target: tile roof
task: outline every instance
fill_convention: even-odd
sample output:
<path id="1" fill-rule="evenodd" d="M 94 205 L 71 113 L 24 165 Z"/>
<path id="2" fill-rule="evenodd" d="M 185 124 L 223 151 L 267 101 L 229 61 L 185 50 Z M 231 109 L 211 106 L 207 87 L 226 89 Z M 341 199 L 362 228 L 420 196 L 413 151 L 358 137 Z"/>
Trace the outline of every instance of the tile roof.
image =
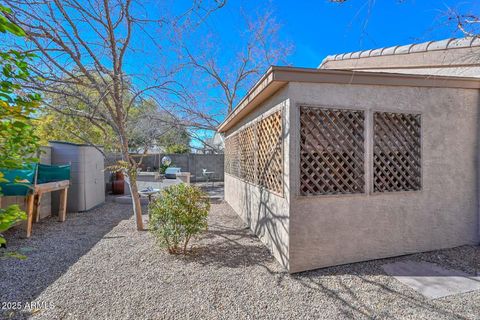
<path id="1" fill-rule="evenodd" d="M 480 47 L 480 37 L 467 37 L 463 38 L 453 38 L 436 41 L 431 41 L 417 44 L 413 44 L 375 49 L 366 50 L 354 52 L 332 55 L 327 56 L 322 62 L 319 67 L 320 67 L 328 61 L 334 61 L 352 59 L 358 59 L 368 57 L 394 55 L 441 50 L 474 47 Z"/>

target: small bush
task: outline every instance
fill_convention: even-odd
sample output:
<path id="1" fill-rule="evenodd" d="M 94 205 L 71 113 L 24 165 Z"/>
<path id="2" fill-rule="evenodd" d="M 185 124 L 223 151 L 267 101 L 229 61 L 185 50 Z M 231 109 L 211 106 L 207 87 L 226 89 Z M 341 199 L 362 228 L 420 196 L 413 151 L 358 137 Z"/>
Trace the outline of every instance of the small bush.
<path id="1" fill-rule="evenodd" d="M 166 169 L 171 165 L 161 164 L 159 170 L 160 174 L 165 174 Z"/>
<path id="2" fill-rule="evenodd" d="M 174 145 L 167 146 L 165 150 L 166 153 L 173 154 L 183 154 L 188 153 L 191 151 L 189 146 L 181 144 L 172 144 Z"/>
<path id="3" fill-rule="evenodd" d="M 150 215 L 149 228 L 150 232 L 157 238 L 159 244 L 168 250 L 170 254 L 186 253 L 188 244 L 192 237 L 207 230 L 207 220 L 210 204 L 208 197 L 201 189 L 183 184 L 169 186 L 163 190 L 160 197 L 153 201 L 149 205 L 149 217 Z"/>

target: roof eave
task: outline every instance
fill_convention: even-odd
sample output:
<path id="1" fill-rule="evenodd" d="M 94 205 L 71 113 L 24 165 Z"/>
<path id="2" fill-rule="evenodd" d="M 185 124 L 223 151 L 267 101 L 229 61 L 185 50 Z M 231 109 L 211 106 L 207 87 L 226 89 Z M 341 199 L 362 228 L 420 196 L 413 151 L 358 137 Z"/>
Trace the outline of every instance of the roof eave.
<path id="1" fill-rule="evenodd" d="M 292 82 L 327 83 L 331 83 L 353 85 L 380 85 L 395 86 L 418 87 L 441 87 L 475 89 L 480 89 L 480 78 L 457 77 L 451 76 L 429 76 L 413 74 L 405 74 L 380 72 L 345 70 L 300 68 L 272 66 L 252 88 L 236 107 L 218 127 L 218 132 L 225 132 L 235 125 L 243 118 L 287 83 Z"/>
<path id="2" fill-rule="evenodd" d="M 286 82 L 282 81 L 277 81 L 275 78 L 275 74 L 274 70 L 278 67 L 271 66 L 267 71 L 238 104 L 222 123 L 218 127 L 217 132 L 224 132 L 231 127 L 229 124 L 232 120 L 239 117 L 242 118 L 252 110 L 259 104 L 282 87 Z"/>

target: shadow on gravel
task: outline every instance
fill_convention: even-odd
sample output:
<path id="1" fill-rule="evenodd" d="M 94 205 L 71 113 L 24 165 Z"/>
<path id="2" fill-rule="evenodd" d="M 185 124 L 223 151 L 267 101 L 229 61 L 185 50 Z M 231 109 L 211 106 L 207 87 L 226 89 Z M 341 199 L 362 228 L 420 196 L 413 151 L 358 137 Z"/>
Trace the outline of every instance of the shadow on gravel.
<path id="1" fill-rule="evenodd" d="M 274 260 L 269 251 L 247 228 L 227 227 L 216 224 L 209 226 L 209 231 L 201 237 L 193 248 L 192 253 L 181 258 L 186 262 L 195 262 L 203 265 L 214 265 L 218 267 L 236 268 L 260 265 L 265 262 Z M 210 240 L 208 245 L 202 244 L 202 240 Z"/>
<path id="2" fill-rule="evenodd" d="M 332 299 L 338 301 L 344 318 L 347 319 L 356 319 L 362 317 L 374 319 L 391 319 L 398 316 L 395 312 L 395 308 L 390 308 L 388 304 L 376 309 L 368 299 L 364 297 L 365 293 L 360 291 L 356 287 L 352 287 L 350 281 L 343 281 L 341 277 L 336 277 L 334 281 L 324 282 L 321 276 L 315 273 L 311 273 L 307 276 L 303 275 L 293 275 L 292 278 L 309 290 L 320 291 Z M 379 281 L 375 281 L 365 276 L 359 276 L 360 280 L 374 287 L 379 300 L 389 296 L 391 300 L 398 304 L 408 305 L 410 308 L 423 309 L 429 312 L 429 314 L 437 314 L 436 318 L 449 319 L 471 319 L 439 305 L 433 300 L 428 300 L 417 295 L 406 294 L 405 290 L 402 291 L 394 289 Z M 332 276 L 336 274 L 332 273 Z"/>
<path id="3" fill-rule="evenodd" d="M 345 276 L 353 276 L 376 291 L 378 296 L 392 296 L 396 302 L 402 301 L 403 304 L 426 310 L 432 314 L 436 314 L 438 318 L 459 319 L 470 319 L 438 304 L 433 300 L 429 300 L 411 290 L 399 290 L 385 283 L 380 276 L 387 276 L 381 265 L 399 261 L 415 260 L 435 263 L 446 268 L 458 269 L 474 275 L 479 266 L 477 262 L 480 255 L 480 246 L 463 246 L 456 248 L 409 255 L 349 264 L 303 272 L 291 275 L 293 279 L 307 289 L 322 292 L 333 299 L 341 301 L 343 316 L 347 318 L 355 318 L 359 315 L 376 318 L 395 318 L 395 314 L 390 313 L 391 308 L 384 306 L 382 311 L 372 309 L 372 305 L 362 299 L 363 293 L 356 287 L 351 285 L 351 281 L 345 281 Z M 331 281 L 324 281 L 327 277 Z"/>
<path id="4" fill-rule="evenodd" d="M 8 241 L 8 249 L 14 251 L 23 251 L 28 258 L 24 260 L 10 259 L 0 259 L 0 303 L 19 302 L 23 304 L 33 302 L 43 291 L 60 277 L 108 233 L 123 220 L 129 219 L 132 215 L 131 207 L 110 202 L 108 204 L 83 213 L 68 213 L 66 222 L 58 223 L 55 216 L 44 219 L 34 225 L 31 239 L 25 239 L 25 231 L 21 228 L 14 228 L 5 233 Z M 19 319 L 26 318 L 29 314 L 16 312 L 12 315 L 12 311 L 5 308 L 0 308 L 0 319 L 11 318 Z M 108 241 L 115 241 L 114 237 L 104 237 L 112 240 Z"/>

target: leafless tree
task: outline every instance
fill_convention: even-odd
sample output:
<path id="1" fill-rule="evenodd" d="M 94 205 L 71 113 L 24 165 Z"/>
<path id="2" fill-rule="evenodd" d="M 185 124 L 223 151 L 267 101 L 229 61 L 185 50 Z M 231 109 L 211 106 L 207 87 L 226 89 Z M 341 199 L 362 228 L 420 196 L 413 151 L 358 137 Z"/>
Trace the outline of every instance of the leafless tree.
<path id="1" fill-rule="evenodd" d="M 447 7 L 447 10 L 442 10 L 442 14 L 445 14 L 448 24 L 453 24 L 464 36 L 469 37 L 480 37 L 480 12 L 464 12 L 456 8 L 451 7 Z M 375 4 L 376 0 L 369 0 L 365 3 L 367 3 L 369 7 L 367 17 L 365 20 L 364 27 L 368 23 L 368 19 L 371 14 L 372 9 Z M 350 0 L 329 0 L 330 2 L 335 3 L 342 4 Z M 407 2 L 404 0 L 400 0 L 396 2 L 402 3 Z M 464 1 L 464 5 L 469 3 L 468 1 Z"/>
<path id="2" fill-rule="evenodd" d="M 480 14 L 470 13 L 460 13 L 457 9 L 449 8 L 447 12 L 447 16 L 449 21 L 455 24 L 458 30 L 468 37 L 480 37 Z"/>
<path id="3" fill-rule="evenodd" d="M 198 42 L 195 46 L 195 51 L 185 42 L 179 44 L 180 52 L 186 59 L 186 65 L 192 67 L 196 72 L 200 72 L 202 81 L 199 82 L 205 83 L 205 79 L 212 81 L 215 87 L 220 89 L 221 97 L 217 104 L 224 106 L 226 115 L 231 113 L 239 98 L 269 66 L 279 63 L 284 63 L 287 56 L 291 53 L 293 46 L 287 41 L 280 41 L 279 32 L 281 26 L 276 20 L 271 9 L 254 15 L 242 14 L 245 29 L 238 36 L 239 42 L 243 43 L 231 57 L 229 63 L 219 62 L 220 58 L 224 60 L 228 53 L 234 51 L 236 46 L 220 48 L 213 34 L 208 35 L 205 39 L 210 39 L 198 50 Z M 210 124 L 219 125 L 210 116 L 200 113 L 196 116 Z"/>
<path id="4" fill-rule="evenodd" d="M 131 191 L 133 206 L 138 230 L 143 230 L 142 211 L 136 183 L 136 174 L 139 163 L 129 153 L 129 142 L 126 128 L 130 110 L 137 99 L 153 93 L 181 96 L 182 87 L 171 78 L 176 68 L 157 67 L 147 74 L 127 73 L 125 69 L 129 55 L 150 46 L 161 49 L 153 35 L 148 32 L 147 24 L 158 29 L 168 22 L 168 18 L 160 13 L 154 17 L 142 9 L 142 4 L 133 0 L 89 0 L 85 1 L 73 0 L 4 0 L 4 4 L 13 10 L 7 18 L 21 26 L 26 32 L 29 41 L 26 45 L 30 51 L 38 56 L 37 74 L 42 76 L 44 81 L 31 83 L 33 88 L 66 99 L 74 99 L 83 107 L 52 105 L 58 111 L 68 115 L 87 118 L 95 126 L 101 129 L 109 125 L 117 135 Z M 225 0 L 193 0 L 190 8 L 175 18 L 191 25 L 200 23 L 210 14 L 225 4 Z M 139 45 L 145 38 L 148 43 L 145 46 Z M 139 88 L 133 85 L 135 83 L 145 83 Z"/>

